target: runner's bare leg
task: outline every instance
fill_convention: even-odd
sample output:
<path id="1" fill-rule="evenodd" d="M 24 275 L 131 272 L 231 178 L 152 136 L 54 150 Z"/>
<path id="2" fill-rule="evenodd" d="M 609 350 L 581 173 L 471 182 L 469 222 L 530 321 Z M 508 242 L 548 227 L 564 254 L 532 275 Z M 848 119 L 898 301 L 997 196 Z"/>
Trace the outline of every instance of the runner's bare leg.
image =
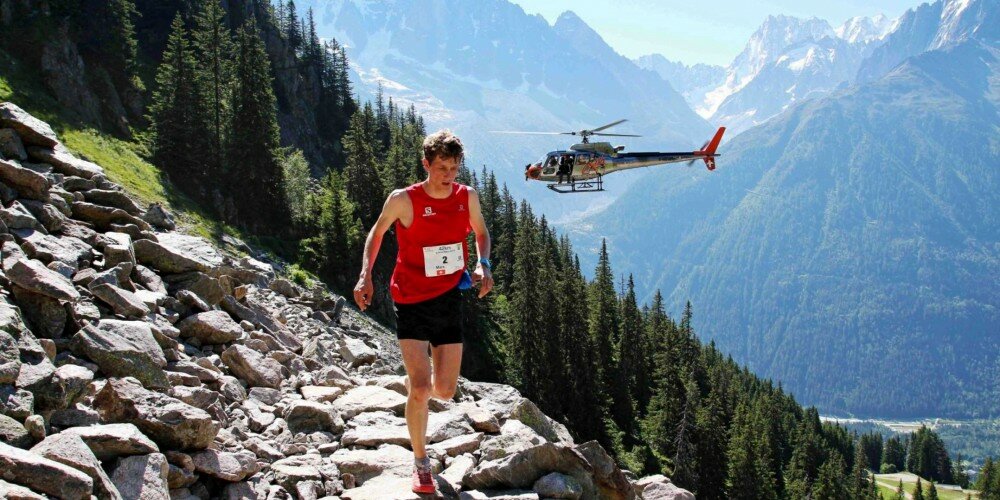
<path id="1" fill-rule="evenodd" d="M 432 393 L 432 376 L 430 360 L 427 354 L 428 342 L 410 339 L 401 339 L 400 345 L 403 361 L 407 374 L 407 381 L 408 397 L 405 409 L 405 415 L 413 452 L 416 459 L 427 457 L 425 448 L 428 413 L 428 402 Z"/>
<path id="2" fill-rule="evenodd" d="M 463 348 L 463 343 L 453 343 L 432 347 L 433 369 L 433 397 L 445 400 L 452 400 L 457 386 L 457 380 L 460 373 Z"/>

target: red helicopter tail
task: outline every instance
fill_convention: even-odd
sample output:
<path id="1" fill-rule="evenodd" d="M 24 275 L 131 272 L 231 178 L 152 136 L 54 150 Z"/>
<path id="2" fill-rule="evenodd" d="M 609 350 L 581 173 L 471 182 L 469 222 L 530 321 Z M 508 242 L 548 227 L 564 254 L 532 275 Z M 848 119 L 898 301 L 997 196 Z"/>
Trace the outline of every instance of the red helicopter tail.
<path id="1" fill-rule="evenodd" d="M 712 139 L 704 145 L 702 149 L 695 152 L 696 155 L 701 156 L 706 165 L 707 169 L 711 171 L 715 169 L 715 162 L 714 157 L 717 156 L 715 152 L 720 143 L 726 128 L 724 127 L 720 127 Z"/>

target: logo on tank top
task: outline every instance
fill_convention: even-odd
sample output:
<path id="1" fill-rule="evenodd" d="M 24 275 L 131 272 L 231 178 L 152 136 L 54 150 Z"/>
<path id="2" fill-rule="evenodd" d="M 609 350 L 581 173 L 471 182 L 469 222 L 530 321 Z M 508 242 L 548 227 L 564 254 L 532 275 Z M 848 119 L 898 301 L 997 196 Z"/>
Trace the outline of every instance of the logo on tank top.
<path id="1" fill-rule="evenodd" d="M 427 206 L 429 207 L 425 207 L 423 216 L 425 217 L 430 216 L 436 215 L 432 208 L 432 207 Z"/>
<path id="2" fill-rule="evenodd" d="M 460 212 L 464 212 L 465 210 L 464 206 L 463 204 L 459 204 L 458 207 L 458 211 Z"/>

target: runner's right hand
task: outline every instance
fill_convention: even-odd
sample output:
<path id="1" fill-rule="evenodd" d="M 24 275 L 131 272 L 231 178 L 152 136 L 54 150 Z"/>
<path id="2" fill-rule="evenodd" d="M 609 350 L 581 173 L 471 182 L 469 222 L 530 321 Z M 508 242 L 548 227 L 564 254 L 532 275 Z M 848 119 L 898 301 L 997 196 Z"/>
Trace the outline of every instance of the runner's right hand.
<path id="1" fill-rule="evenodd" d="M 371 304 L 373 296 L 373 286 L 371 278 L 366 275 L 362 275 L 359 279 L 357 284 L 354 289 L 354 299 L 359 308 L 363 311 Z"/>

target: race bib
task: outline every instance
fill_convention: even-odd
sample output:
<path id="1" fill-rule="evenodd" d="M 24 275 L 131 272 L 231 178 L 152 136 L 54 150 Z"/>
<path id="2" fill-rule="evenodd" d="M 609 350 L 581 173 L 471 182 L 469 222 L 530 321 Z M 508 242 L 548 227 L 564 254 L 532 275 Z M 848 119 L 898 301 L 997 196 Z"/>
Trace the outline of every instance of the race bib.
<path id="1" fill-rule="evenodd" d="M 464 268 L 465 267 L 462 243 L 454 243 L 456 244 L 423 247 L 424 260 L 425 266 L 425 276 L 430 277 L 443 276 L 452 274 Z"/>

